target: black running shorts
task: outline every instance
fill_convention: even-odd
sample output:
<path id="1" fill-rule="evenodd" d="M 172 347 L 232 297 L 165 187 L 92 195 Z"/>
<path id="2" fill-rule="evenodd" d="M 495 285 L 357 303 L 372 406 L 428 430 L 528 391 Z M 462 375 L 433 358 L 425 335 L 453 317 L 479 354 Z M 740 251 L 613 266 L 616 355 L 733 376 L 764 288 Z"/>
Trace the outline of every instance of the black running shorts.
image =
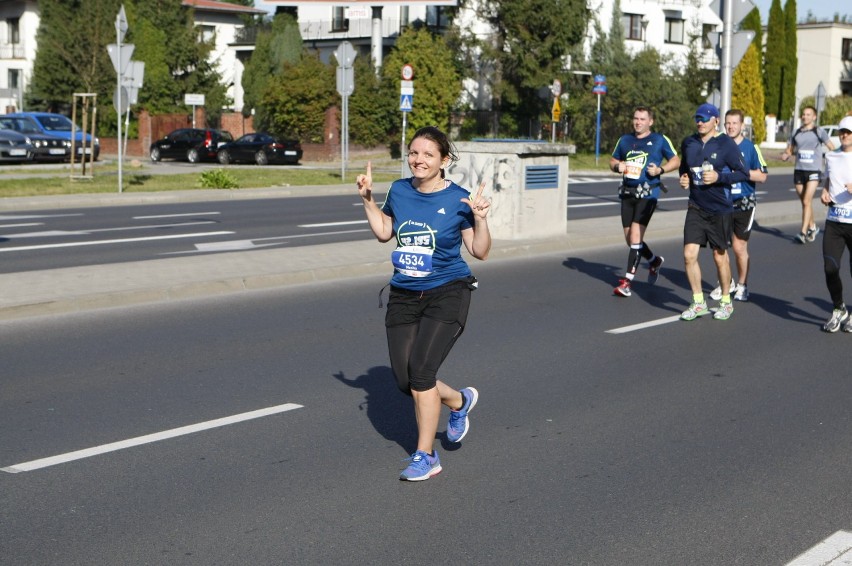
<path id="1" fill-rule="evenodd" d="M 726 250 L 731 246 L 732 228 L 732 213 L 722 214 L 703 211 L 693 206 L 689 206 L 687 212 L 684 228 L 684 244 L 696 244 L 702 247 L 709 247 L 715 250 Z"/>

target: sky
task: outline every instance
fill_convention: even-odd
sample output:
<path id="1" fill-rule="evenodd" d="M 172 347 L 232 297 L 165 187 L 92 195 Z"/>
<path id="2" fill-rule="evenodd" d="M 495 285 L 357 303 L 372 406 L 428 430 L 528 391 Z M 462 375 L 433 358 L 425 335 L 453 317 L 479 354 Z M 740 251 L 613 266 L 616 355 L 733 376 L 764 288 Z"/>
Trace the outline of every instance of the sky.
<path id="1" fill-rule="evenodd" d="M 843 0 L 839 1 L 827 0 L 796 0 L 796 4 L 798 15 L 800 21 L 806 17 L 809 10 L 820 20 L 832 20 L 835 13 L 840 13 L 841 16 L 845 14 L 852 16 L 852 5 Z M 763 23 L 766 23 L 772 2 L 772 0 L 750 0 L 759 9 Z M 787 0 L 781 0 L 781 7 L 783 8 Z"/>

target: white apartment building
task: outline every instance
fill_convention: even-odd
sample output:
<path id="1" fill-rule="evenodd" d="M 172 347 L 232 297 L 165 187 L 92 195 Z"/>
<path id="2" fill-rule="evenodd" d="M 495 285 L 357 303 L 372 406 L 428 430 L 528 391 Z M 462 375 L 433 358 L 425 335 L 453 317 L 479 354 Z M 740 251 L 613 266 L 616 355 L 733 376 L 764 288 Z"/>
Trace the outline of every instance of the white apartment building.
<path id="1" fill-rule="evenodd" d="M 23 95 L 31 79 L 37 47 L 36 34 L 40 21 L 37 0 L 0 0 L 0 113 L 16 110 L 24 110 Z M 265 11 L 249 7 L 211 0 L 183 0 L 183 5 L 194 10 L 194 18 L 200 34 L 206 39 L 215 39 L 215 47 L 211 55 L 224 82 L 228 87 L 227 94 L 234 102 L 235 111 L 242 108 L 243 91 L 240 85 L 243 66 L 233 45 L 239 31 L 243 26 L 240 14 L 261 15 Z"/>

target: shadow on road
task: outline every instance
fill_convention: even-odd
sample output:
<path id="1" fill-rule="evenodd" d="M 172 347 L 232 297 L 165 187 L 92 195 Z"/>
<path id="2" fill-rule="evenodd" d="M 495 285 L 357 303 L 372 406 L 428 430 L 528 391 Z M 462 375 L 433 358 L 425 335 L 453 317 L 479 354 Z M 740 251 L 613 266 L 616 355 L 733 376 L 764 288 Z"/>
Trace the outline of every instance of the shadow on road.
<path id="1" fill-rule="evenodd" d="M 814 324 L 821 327 L 824 321 L 830 314 L 833 307 L 830 302 L 812 297 L 806 297 L 805 299 L 826 312 L 824 319 L 819 315 L 815 315 L 796 307 L 789 301 L 763 294 L 751 293 L 749 296 L 749 302 L 754 304 L 771 314 L 787 320 L 809 324 Z"/>
<path id="2" fill-rule="evenodd" d="M 412 453 L 417 442 L 417 434 L 413 416 L 413 401 L 397 388 L 395 379 L 391 368 L 386 366 L 378 366 L 368 369 L 366 373 L 351 379 L 346 377 L 342 371 L 332 375 L 340 382 L 351 387 L 365 390 L 365 400 L 358 405 L 359 410 L 366 411 L 367 417 L 377 432 L 387 440 L 397 443 L 408 453 Z"/>

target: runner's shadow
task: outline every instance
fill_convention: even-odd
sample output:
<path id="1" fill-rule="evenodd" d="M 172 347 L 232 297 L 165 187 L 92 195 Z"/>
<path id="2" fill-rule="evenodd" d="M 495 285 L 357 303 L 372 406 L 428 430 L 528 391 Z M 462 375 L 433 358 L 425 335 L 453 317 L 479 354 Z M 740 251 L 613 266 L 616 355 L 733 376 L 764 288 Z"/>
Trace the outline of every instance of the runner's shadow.
<path id="1" fill-rule="evenodd" d="M 368 369 L 366 373 L 352 379 L 347 378 L 342 371 L 332 375 L 340 382 L 351 387 L 363 389 L 365 393 L 365 400 L 357 407 L 362 411 L 366 410 L 366 415 L 377 432 L 386 439 L 399 444 L 409 454 L 417 442 L 416 427 L 405 424 L 412 422 L 413 404 L 411 398 L 405 395 L 397 388 L 395 379 L 391 367 L 379 366 Z"/>
<path id="2" fill-rule="evenodd" d="M 764 227 L 756 222 L 755 222 L 752 228 L 753 231 L 762 233 L 779 238 L 783 240 L 789 241 L 793 243 L 797 243 L 789 233 L 786 233 L 781 230 L 776 228 L 772 228 Z"/>
<path id="3" fill-rule="evenodd" d="M 749 302 L 754 304 L 761 308 L 768 313 L 787 320 L 809 324 L 815 324 L 821 327 L 824 321 L 821 317 L 814 315 L 795 306 L 789 301 L 767 295 L 756 293 L 749 293 Z M 830 313 L 832 309 L 831 303 L 823 300 L 810 297 L 805 299 L 822 309 Z"/>
<path id="4" fill-rule="evenodd" d="M 594 262 L 590 262 L 578 257 L 569 257 L 561 263 L 569 269 L 577 271 L 583 274 L 606 283 L 617 283 L 620 273 L 619 269 L 613 266 L 601 263 Z"/>

